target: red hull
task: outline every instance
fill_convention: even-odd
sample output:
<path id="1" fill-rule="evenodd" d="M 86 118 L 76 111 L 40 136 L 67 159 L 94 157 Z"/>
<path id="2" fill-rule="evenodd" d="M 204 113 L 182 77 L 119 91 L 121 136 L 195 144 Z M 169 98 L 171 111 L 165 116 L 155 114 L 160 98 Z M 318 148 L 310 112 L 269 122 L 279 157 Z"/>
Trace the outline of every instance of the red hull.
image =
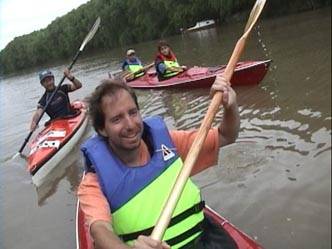
<path id="1" fill-rule="evenodd" d="M 159 81 L 157 77 L 155 72 L 148 73 L 145 75 L 135 80 L 131 81 L 127 83 L 130 87 L 135 88 L 141 89 L 162 88 L 197 88 L 210 87 L 213 83 L 217 74 L 222 74 L 227 66 L 222 64 L 221 66 L 213 68 L 209 67 L 193 67 L 188 69 L 187 71 L 169 79 L 163 81 Z M 271 61 L 270 59 L 265 61 L 246 61 L 238 63 L 234 72 L 231 82 L 233 86 L 244 85 L 254 85 L 260 83 L 266 74 Z"/>
<path id="2" fill-rule="evenodd" d="M 228 233 L 230 237 L 232 237 L 236 244 L 238 249 L 262 249 L 262 247 L 254 240 L 230 223 L 224 218 L 210 208 L 205 206 L 204 210 L 204 214 L 210 218 Z M 80 208 L 78 202 L 77 206 L 76 221 L 76 237 L 77 249 L 94 249 L 87 225 L 84 222 L 84 213 Z"/>
<path id="3" fill-rule="evenodd" d="M 48 161 L 73 137 L 80 128 L 87 117 L 86 109 L 85 105 L 81 102 L 77 101 L 72 104 L 74 109 L 80 110 L 80 114 L 72 118 L 58 119 L 52 121 L 34 138 L 30 144 L 30 153 L 28 157 L 28 163 L 27 167 L 29 172 L 33 175 Z"/>

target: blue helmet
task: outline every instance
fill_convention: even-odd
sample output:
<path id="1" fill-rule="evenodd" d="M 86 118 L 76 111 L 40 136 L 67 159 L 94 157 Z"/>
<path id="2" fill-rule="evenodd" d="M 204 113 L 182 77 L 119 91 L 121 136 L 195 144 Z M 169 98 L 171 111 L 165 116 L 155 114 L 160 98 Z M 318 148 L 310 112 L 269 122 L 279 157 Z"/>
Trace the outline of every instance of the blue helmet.
<path id="1" fill-rule="evenodd" d="M 48 69 L 44 70 L 39 73 L 39 78 L 41 83 L 46 77 L 53 77 L 54 79 L 54 76 L 52 72 Z"/>

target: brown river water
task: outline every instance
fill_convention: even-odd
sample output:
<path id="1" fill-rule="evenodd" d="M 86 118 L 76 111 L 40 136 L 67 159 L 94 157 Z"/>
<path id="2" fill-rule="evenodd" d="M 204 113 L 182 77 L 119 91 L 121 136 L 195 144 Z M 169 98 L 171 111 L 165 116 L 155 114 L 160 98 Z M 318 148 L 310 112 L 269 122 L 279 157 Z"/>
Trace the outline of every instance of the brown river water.
<path id="1" fill-rule="evenodd" d="M 331 249 L 331 17 L 330 8 L 316 11 L 260 21 L 248 41 L 243 60 L 273 59 L 270 69 L 261 85 L 235 88 L 240 108 L 241 128 L 237 142 L 220 150 L 219 164 L 193 178 L 201 187 L 203 196 L 208 204 L 268 249 L 290 248 L 295 249 Z M 0 249 L 38 249 L 75 248 L 75 208 L 77 199 L 75 193 L 83 171 L 83 165 L 78 145 L 49 176 L 44 185 L 36 190 L 26 169 L 24 159 L 10 159 L 19 149 L 27 134 L 32 114 L 43 91 L 38 81 L 37 70 L 2 79 L 0 85 L 0 137 Z M 137 91 L 143 115 L 162 115 L 170 128 L 185 129 L 198 128 L 209 104 L 209 89 L 166 90 Z M 168 38 L 181 64 L 211 66 L 226 63 L 246 23 L 240 23 L 223 25 L 213 29 Z M 118 48 L 104 53 L 80 58 L 73 68 L 73 74 L 83 82 L 84 87 L 71 95 L 72 100 L 85 98 L 110 71 L 119 69 L 125 48 Z M 133 46 L 145 64 L 152 63 L 156 42 L 146 42 Z M 58 81 L 69 61 L 51 66 Z M 93 129 L 89 126 L 83 139 L 93 134 Z M 220 119 L 223 113 L 219 113 L 216 119 Z"/>

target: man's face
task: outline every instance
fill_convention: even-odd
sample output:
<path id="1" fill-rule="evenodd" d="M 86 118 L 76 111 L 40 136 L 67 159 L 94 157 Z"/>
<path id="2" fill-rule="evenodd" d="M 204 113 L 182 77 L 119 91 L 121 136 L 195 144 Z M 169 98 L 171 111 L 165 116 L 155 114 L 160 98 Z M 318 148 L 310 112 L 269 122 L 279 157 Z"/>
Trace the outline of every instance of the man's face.
<path id="1" fill-rule="evenodd" d="M 55 89 L 54 78 L 53 76 L 49 76 L 45 78 L 44 78 L 41 83 L 44 87 L 46 90 L 50 91 L 54 89 Z"/>
<path id="2" fill-rule="evenodd" d="M 119 156 L 125 155 L 129 152 L 138 149 L 140 144 L 143 131 L 143 124 L 141 116 L 139 111 L 132 97 L 126 90 L 121 89 L 113 95 L 107 95 L 103 97 L 101 105 L 105 116 L 105 121 L 103 129 L 99 131 L 102 135 L 108 138 L 109 144 L 115 153 Z"/>
<path id="3" fill-rule="evenodd" d="M 131 61 L 134 61 L 136 58 L 135 53 L 130 53 L 132 54 L 128 55 L 128 59 Z"/>

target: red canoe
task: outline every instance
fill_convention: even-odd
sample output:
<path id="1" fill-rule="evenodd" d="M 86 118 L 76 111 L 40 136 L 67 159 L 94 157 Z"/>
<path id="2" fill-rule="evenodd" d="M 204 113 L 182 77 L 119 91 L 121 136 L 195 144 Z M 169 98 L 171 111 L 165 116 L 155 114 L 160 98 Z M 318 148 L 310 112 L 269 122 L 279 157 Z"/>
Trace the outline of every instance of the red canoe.
<path id="1" fill-rule="evenodd" d="M 77 114 L 73 116 L 59 119 L 52 120 L 30 143 L 30 152 L 28 156 L 28 162 L 27 166 L 28 170 L 32 176 L 32 181 L 36 186 L 40 186 L 44 177 L 68 154 L 81 137 L 87 125 L 87 110 L 83 102 L 77 101 L 72 103 L 72 107 L 77 110 Z"/>
<path id="2" fill-rule="evenodd" d="M 213 83 L 217 74 L 223 73 L 227 65 L 222 65 L 217 67 L 193 67 L 182 73 L 167 80 L 159 81 L 157 77 L 155 72 L 149 71 L 143 76 L 127 83 L 130 87 L 135 88 L 143 89 L 160 88 L 183 88 L 188 87 L 192 88 L 197 87 L 210 87 Z M 267 72 L 269 66 L 272 60 L 266 60 L 264 61 L 244 61 L 238 63 L 234 72 L 231 82 L 233 86 L 244 85 L 252 85 L 257 84 L 263 79 Z"/>
<path id="3" fill-rule="evenodd" d="M 211 226 L 211 231 L 213 228 L 214 236 L 216 232 L 220 233 L 223 237 L 223 241 L 227 241 L 233 245 L 232 249 L 233 248 L 240 249 L 263 249 L 257 242 L 241 231 L 228 221 L 210 208 L 206 206 L 204 210 L 205 217 L 211 222 L 206 223 Z M 87 225 L 84 221 L 84 213 L 80 208 L 79 201 L 77 205 L 76 220 L 76 241 L 77 249 L 94 249 L 94 247 L 89 233 L 89 229 Z M 220 248 L 218 247 L 212 247 L 215 248 Z"/>

